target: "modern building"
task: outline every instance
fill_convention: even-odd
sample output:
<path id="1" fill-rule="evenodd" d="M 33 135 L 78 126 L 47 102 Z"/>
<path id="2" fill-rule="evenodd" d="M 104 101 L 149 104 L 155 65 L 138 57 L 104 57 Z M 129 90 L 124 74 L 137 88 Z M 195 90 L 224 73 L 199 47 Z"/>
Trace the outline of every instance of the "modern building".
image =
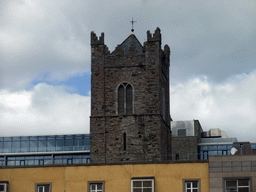
<path id="1" fill-rule="evenodd" d="M 172 139 L 172 158 L 176 160 L 177 161 L 183 160 L 187 161 L 188 160 L 197 161 L 199 156 L 198 144 L 201 142 L 201 135 L 203 131 L 199 121 L 197 120 L 192 120 L 190 121 L 171 121 Z"/>
<path id="2" fill-rule="evenodd" d="M 34 136 L 12 137 L 0 137 L 0 166 L 40 166 L 51 165 L 86 164 L 90 163 L 90 134 L 82 134 L 80 135 L 61 135 L 39 136 Z"/>
<path id="3" fill-rule="evenodd" d="M 232 191 L 241 192 L 252 192 L 256 191 L 256 155 L 243 155 L 237 154 L 239 155 L 212 156 L 209 157 L 209 172 L 210 188 L 210 192 L 222 192 L 220 191 L 228 192 Z"/>
<path id="4" fill-rule="evenodd" d="M 239 151 L 243 149 L 245 151 L 244 149 L 239 146 L 247 146 L 245 155 L 252 154 L 256 154 L 256 146 L 255 142 L 238 142 L 237 138 L 229 138 L 226 132 L 223 131 L 218 128 L 213 128 L 208 131 L 204 131 L 199 121 L 197 120 L 190 120 L 186 121 L 171 121 L 172 139 L 172 157 L 174 160 L 185 161 L 190 160 L 194 161 L 201 160 L 208 160 L 209 156 L 224 155 L 230 155 L 232 147 L 236 147 Z"/>

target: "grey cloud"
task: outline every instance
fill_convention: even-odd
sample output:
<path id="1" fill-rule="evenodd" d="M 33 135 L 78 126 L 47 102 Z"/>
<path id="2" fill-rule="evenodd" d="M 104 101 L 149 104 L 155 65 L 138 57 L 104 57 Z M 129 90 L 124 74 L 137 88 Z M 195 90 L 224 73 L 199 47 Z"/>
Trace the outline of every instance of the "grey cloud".
<path id="1" fill-rule="evenodd" d="M 255 115 L 256 117 L 256 104 L 255 100 L 256 86 L 256 69 L 254 71 L 248 74 L 242 73 L 244 74 L 235 75 L 217 84 L 210 81 L 207 77 L 201 78 L 194 78 L 189 80 L 184 83 L 180 83 L 172 87 L 171 106 L 171 113 L 174 120 L 198 119 L 201 123 L 202 127 L 206 130 L 210 128 L 219 128 L 227 132 L 229 136 L 237 137 L 240 140 L 254 140 L 255 133 L 253 133 L 256 125 Z"/>
<path id="2" fill-rule="evenodd" d="M 88 33 L 82 37 L 77 35 L 76 29 L 72 27 L 75 22 L 67 18 L 65 14 L 61 10 L 60 4 L 56 4 L 52 3 L 48 4 L 44 4 L 38 1 L 36 2 L 21 4 L 17 3 L 17 4 L 10 3 L 4 7 L 6 7 L 5 14 L 1 16 L 0 21 L 6 21 L 4 25 L 0 26 L 0 45 L 1 55 L 0 60 L 1 64 L 1 70 L 0 87 L 5 88 L 9 88 L 20 89 L 26 87 L 27 84 L 35 80 L 42 80 L 49 81 L 56 80 L 60 81 L 76 75 L 82 72 L 88 71 L 90 55 L 89 50 L 89 45 L 85 43 L 84 39 L 89 37 Z M 59 75 L 55 75 L 55 73 L 59 73 Z"/>
<path id="3" fill-rule="evenodd" d="M 130 33 L 131 26 L 129 22 L 133 16 L 137 22 L 135 26 L 135 34 L 143 44 L 146 39 L 146 30 L 154 31 L 157 26 L 162 29 L 163 44 L 169 44 L 172 52 L 171 62 L 172 78 L 173 84 L 198 75 L 206 75 L 211 79 L 219 82 L 233 74 L 254 69 L 254 63 L 256 40 L 256 24 L 255 3 L 248 1 L 233 1 L 229 3 L 222 1 L 197 1 L 145 1 L 137 2 L 115 1 L 111 4 L 105 1 L 77 1 L 73 2 L 67 1 L 32 1 L 31 6 L 27 3 L 4 3 L 0 20 L 0 44 L 3 44 L 1 51 L 0 61 L 3 65 L 1 72 L 0 86 L 6 88 L 17 84 L 20 89 L 31 81 L 41 79 L 47 81 L 63 81 L 82 72 L 88 71 L 90 66 L 90 52 L 89 37 L 92 30 L 99 34 L 105 31 L 105 42 L 111 51 L 127 37 Z M 8 44 L 3 39 L 8 35 L 14 40 Z"/>

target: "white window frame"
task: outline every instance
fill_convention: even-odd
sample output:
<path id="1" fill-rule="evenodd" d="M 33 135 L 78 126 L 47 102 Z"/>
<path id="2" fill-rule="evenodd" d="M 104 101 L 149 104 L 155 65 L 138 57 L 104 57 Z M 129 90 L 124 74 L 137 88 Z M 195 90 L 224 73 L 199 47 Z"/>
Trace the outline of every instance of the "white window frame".
<path id="1" fill-rule="evenodd" d="M 36 183 L 36 190 L 34 191 L 39 192 L 39 189 L 42 188 L 43 188 L 43 192 L 45 192 L 45 187 L 48 186 L 49 186 L 49 192 L 53 191 L 52 190 L 51 187 L 52 189 L 51 183 Z"/>
<path id="2" fill-rule="evenodd" d="M 200 192 L 200 179 L 185 179 L 187 180 L 183 180 L 183 190 L 184 192 L 188 192 L 189 189 L 191 192 L 195 189 L 197 189 L 197 192 Z M 193 182 L 197 182 L 197 187 L 193 187 Z M 187 187 L 187 184 L 190 183 L 190 187 Z"/>
<path id="3" fill-rule="evenodd" d="M 143 189 L 141 191 L 143 192 L 144 187 L 146 189 L 147 188 L 151 188 L 152 189 L 151 192 L 154 192 L 154 178 L 132 178 L 131 181 L 131 192 L 133 192 L 133 189 Z M 134 187 L 133 184 L 134 181 L 141 181 L 142 183 L 142 187 Z M 151 187 L 145 187 L 143 185 L 143 181 L 151 181 Z"/>
<path id="4" fill-rule="evenodd" d="M 8 184 L 9 183 L 0 183 L 0 185 L 4 186 L 4 190 L 2 191 L 0 191 L 1 192 L 7 192 Z"/>
<path id="5" fill-rule="evenodd" d="M 227 181 L 236 181 L 236 190 L 238 191 L 239 188 L 248 188 L 249 190 L 249 192 L 251 192 L 250 185 L 251 187 L 250 181 L 251 183 L 251 179 L 249 178 L 227 178 L 224 180 L 225 186 L 224 184 L 225 188 L 224 191 L 226 192 L 227 190 L 226 185 Z M 238 186 L 238 180 L 249 180 L 248 185 L 249 186 Z"/>
<path id="6" fill-rule="evenodd" d="M 104 192 L 105 190 L 105 182 L 103 181 L 89 181 L 88 184 L 88 192 Z M 102 189 L 98 189 L 97 183 L 98 184 L 102 184 Z M 96 186 L 95 190 L 92 190 L 92 186 L 95 185 Z"/>

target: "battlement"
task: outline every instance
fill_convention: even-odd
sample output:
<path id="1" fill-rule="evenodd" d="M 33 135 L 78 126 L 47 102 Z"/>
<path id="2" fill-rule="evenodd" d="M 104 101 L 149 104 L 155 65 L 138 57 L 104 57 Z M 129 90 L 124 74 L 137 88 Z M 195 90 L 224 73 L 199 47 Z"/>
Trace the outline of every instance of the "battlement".
<path id="1" fill-rule="evenodd" d="M 170 54 L 170 47 L 166 44 L 164 47 L 164 53 L 167 58 L 169 58 Z"/>
<path id="2" fill-rule="evenodd" d="M 96 34 L 96 32 L 95 34 L 93 30 L 91 33 L 91 45 L 104 45 L 104 33 L 101 33 L 101 36 L 98 38 Z"/>
<path id="3" fill-rule="evenodd" d="M 161 28 L 157 27 L 154 33 L 153 32 L 153 36 L 150 32 L 151 31 L 147 31 L 147 41 L 149 42 L 153 42 L 157 41 L 161 42 L 161 36 L 160 29 Z"/>

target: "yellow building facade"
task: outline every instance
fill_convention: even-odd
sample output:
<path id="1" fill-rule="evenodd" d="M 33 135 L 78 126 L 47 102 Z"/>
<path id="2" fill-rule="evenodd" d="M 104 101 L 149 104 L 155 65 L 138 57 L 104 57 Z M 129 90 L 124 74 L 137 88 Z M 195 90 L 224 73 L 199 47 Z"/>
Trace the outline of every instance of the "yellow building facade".
<path id="1" fill-rule="evenodd" d="M 193 163 L 169 163 L 147 164 L 131 164 L 109 165 L 64 166 L 52 167 L 36 167 L 14 168 L 0 168 L 0 182 L 4 183 L 4 182 L 8 183 L 8 192 L 48 192 L 72 192 L 101 191 L 99 187 L 102 187 L 102 192 L 120 191 L 125 192 L 153 191 L 158 192 L 168 191 L 172 192 L 181 192 L 191 188 L 192 190 L 191 182 L 197 182 L 198 191 L 209 192 L 209 173 L 208 162 L 197 162 Z M 101 182 L 101 186 L 95 186 Z M 43 186 L 48 185 L 49 189 Z M 147 190 L 147 187 L 154 189 Z M 143 184 L 139 181 L 145 181 Z M 140 186 L 144 184 L 144 188 Z"/>

